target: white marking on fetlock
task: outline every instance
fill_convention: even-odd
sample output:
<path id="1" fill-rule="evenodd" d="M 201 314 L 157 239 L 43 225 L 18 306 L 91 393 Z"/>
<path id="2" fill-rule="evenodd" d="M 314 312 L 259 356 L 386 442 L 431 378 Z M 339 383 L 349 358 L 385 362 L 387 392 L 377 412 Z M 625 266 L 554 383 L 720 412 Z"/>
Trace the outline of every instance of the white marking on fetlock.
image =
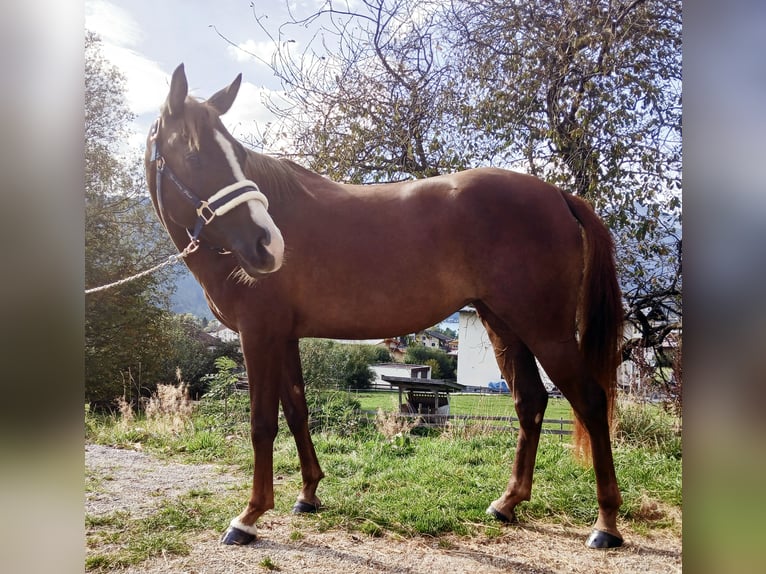
<path id="1" fill-rule="evenodd" d="M 255 524 L 251 525 L 247 525 L 241 522 L 237 516 L 236 518 L 232 519 L 230 523 L 230 527 L 236 528 L 254 536 L 257 536 L 257 528 Z"/>

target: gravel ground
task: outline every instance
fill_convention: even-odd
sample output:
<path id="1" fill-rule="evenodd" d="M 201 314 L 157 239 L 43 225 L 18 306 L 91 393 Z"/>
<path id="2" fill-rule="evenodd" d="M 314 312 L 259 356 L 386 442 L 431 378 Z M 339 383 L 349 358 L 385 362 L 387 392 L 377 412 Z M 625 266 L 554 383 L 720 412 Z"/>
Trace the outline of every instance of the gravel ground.
<path id="1" fill-rule="evenodd" d="M 437 572 L 464 573 L 638 573 L 676 573 L 682 570 L 682 538 L 671 530 L 680 531 L 681 515 L 676 518 L 679 528 L 662 530 L 649 537 L 641 536 L 621 526 L 627 542 L 623 548 L 607 551 L 587 550 L 583 544 L 590 530 L 542 523 L 506 527 L 502 536 L 453 536 L 403 538 L 393 535 L 374 538 L 341 530 L 318 532 L 303 518 L 290 515 L 279 515 L 271 511 L 259 520 L 259 538 L 248 547 L 231 547 L 218 545 L 219 532 L 202 532 L 190 539 L 192 550 L 188 556 L 160 556 L 121 571 L 125 573 L 170 574 L 228 574 L 234 572 L 266 572 L 264 560 L 273 565 L 273 570 L 286 573 L 355 573 L 430 574 Z M 248 479 L 214 465 L 185 465 L 157 460 L 146 453 L 97 445 L 86 445 L 85 461 L 91 477 L 99 481 L 98 488 L 86 493 L 86 514 L 101 515 L 128 508 L 133 516 L 149 515 L 164 498 L 178 496 L 193 489 L 223 492 Z M 291 540 L 290 535 L 297 529 L 304 535 L 300 540 Z"/>

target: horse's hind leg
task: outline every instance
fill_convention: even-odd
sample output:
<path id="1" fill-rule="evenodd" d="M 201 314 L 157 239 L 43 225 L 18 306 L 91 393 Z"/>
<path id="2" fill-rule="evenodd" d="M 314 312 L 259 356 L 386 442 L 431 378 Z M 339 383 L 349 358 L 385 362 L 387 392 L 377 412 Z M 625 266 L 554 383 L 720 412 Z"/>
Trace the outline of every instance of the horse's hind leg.
<path id="1" fill-rule="evenodd" d="M 310 435 L 308 423 L 308 411 L 306 401 L 300 359 L 298 341 L 291 341 L 289 345 L 285 376 L 280 392 L 282 406 L 288 425 L 295 440 L 300 462 L 303 484 L 302 489 L 293 508 L 294 513 L 316 512 L 322 504 L 316 494 L 317 487 L 324 475 L 319 464 L 315 449 Z"/>
<path id="2" fill-rule="evenodd" d="M 562 393 L 569 401 L 576 416 L 586 429 L 590 438 L 591 451 L 597 486 L 599 513 L 593 532 L 588 540 L 587 545 L 593 548 L 619 547 L 624 540 L 617 528 L 617 517 L 622 501 L 616 477 L 611 446 L 606 393 L 590 375 L 576 341 L 572 339 L 567 341 L 553 342 L 536 348 L 536 355 L 545 370 Z"/>
<path id="3" fill-rule="evenodd" d="M 479 305 L 481 318 L 484 323 L 495 351 L 498 364 L 506 380 L 511 386 L 520 427 L 515 458 L 510 479 L 505 492 L 488 507 L 487 512 L 502 521 L 508 522 L 515 521 L 515 508 L 519 502 L 530 499 L 533 479 L 533 475 L 544 413 L 547 405 L 548 395 L 540 377 L 534 357 L 528 348 L 493 314 Z"/>

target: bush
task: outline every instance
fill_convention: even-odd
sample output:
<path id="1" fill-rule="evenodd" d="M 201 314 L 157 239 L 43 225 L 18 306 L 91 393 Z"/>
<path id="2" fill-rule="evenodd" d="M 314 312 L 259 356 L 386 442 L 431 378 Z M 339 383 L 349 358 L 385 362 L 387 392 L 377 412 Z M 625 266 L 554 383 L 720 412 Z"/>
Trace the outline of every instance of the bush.
<path id="1" fill-rule="evenodd" d="M 340 344 L 330 340 L 320 339 L 302 339 L 300 343 L 300 349 L 304 380 L 307 388 L 311 390 L 330 389 L 369 389 L 376 376 L 369 365 L 384 360 L 390 360 L 390 354 L 387 350 L 363 345 L 352 345 Z"/>
<path id="2" fill-rule="evenodd" d="M 456 379 L 456 363 L 455 358 L 448 355 L 443 351 L 436 349 L 430 348 L 420 344 L 413 344 L 408 347 L 404 359 L 405 364 L 418 364 L 431 366 L 431 377 L 434 379 L 447 379 L 452 380 Z"/>
<path id="3" fill-rule="evenodd" d="M 349 393 L 342 391 L 325 391 L 311 394 L 308 398 L 308 403 L 310 415 L 310 422 L 314 430 L 331 431 L 343 436 L 351 436 L 358 432 L 364 424 L 361 414 L 361 403 Z"/>
<path id="4" fill-rule="evenodd" d="M 617 405 L 617 412 L 615 432 L 615 442 L 643 448 L 652 448 L 679 459 L 681 458 L 681 437 L 674 417 L 651 405 L 645 405 L 620 401 Z"/>
<path id="5" fill-rule="evenodd" d="M 234 386 L 238 378 L 234 372 L 238 365 L 229 357 L 221 356 L 214 361 L 214 365 L 217 371 L 216 373 L 205 375 L 202 379 L 208 388 L 203 397 L 210 399 L 225 399 L 233 392 Z"/>

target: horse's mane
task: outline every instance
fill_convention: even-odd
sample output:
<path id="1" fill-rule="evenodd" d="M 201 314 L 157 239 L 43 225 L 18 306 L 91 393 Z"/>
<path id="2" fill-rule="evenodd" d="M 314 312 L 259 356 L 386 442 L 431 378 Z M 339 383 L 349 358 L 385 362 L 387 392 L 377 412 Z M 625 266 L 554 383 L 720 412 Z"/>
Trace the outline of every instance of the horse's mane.
<path id="1" fill-rule="evenodd" d="M 248 177 L 257 183 L 260 188 L 266 193 L 270 200 L 278 202 L 291 197 L 297 193 L 304 192 L 313 193 L 322 187 L 335 184 L 319 174 L 315 173 L 288 159 L 278 159 L 247 149 L 245 168 L 245 172 Z"/>

